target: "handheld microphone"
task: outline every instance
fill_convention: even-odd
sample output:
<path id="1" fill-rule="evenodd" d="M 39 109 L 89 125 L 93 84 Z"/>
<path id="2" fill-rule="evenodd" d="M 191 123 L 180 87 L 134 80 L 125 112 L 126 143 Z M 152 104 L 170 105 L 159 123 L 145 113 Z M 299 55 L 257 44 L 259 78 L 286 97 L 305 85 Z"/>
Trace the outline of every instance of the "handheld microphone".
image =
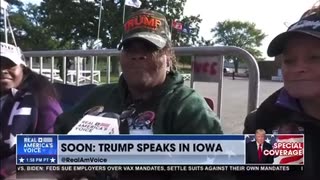
<path id="1" fill-rule="evenodd" d="M 91 115 L 98 116 L 99 114 L 103 112 L 104 108 L 103 106 L 95 106 L 91 108 L 85 112 L 83 116 L 87 115 Z"/>
<path id="2" fill-rule="evenodd" d="M 105 117 L 114 118 L 120 120 L 120 115 L 116 113 L 110 112 L 103 112 L 97 115 L 98 116 Z"/>
<path id="3" fill-rule="evenodd" d="M 119 128 L 119 133 L 122 134 L 130 134 L 129 129 L 129 127 L 127 117 L 124 117 L 123 114 L 120 115 L 116 113 L 110 112 L 102 112 L 104 113 L 100 113 L 98 116 L 106 117 L 110 118 L 114 118 L 118 120 Z"/>
<path id="4" fill-rule="evenodd" d="M 120 117 L 119 128 L 121 133 L 124 134 L 130 134 L 129 125 L 129 119 L 135 114 L 136 110 L 134 107 L 134 104 L 131 105 L 125 110 L 121 113 Z"/>
<path id="5" fill-rule="evenodd" d="M 112 134 L 116 135 L 119 134 L 119 115 L 115 113 L 110 112 L 103 112 L 104 109 L 103 106 L 96 106 L 84 112 L 84 117 L 70 130 L 68 134 L 71 135 L 101 135 Z"/>

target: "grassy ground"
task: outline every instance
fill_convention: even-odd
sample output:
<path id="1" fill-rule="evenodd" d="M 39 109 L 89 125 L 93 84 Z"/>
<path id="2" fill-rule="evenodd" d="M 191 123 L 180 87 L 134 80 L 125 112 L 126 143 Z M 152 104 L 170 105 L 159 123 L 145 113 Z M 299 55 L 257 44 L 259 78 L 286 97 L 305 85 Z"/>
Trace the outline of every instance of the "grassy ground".
<path id="1" fill-rule="evenodd" d="M 116 74 L 111 74 L 110 77 L 111 75 L 110 79 L 110 83 L 117 83 L 119 78 L 120 77 Z M 101 71 L 101 83 L 107 83 L 107 75 L 105 70 L 103 71 Z"/>
<path id="2" fill-rule="evenodd" d="M 191 68 L 185 67 L 187 68 L 178 68 L 178 71 L 181 73 L 186 74 L 191 73 Z"/>

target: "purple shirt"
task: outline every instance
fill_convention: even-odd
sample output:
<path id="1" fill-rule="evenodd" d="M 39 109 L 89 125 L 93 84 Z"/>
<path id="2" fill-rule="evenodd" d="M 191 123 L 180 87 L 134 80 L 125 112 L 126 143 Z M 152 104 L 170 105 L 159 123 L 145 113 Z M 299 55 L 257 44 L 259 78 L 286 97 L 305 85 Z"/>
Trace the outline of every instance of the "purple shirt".
<path id="1" fill-rule="evenodd" d="M 62 113 L 62 109 L 58 101 L 55 99 L 50 98 L 48 101 L 48 103 L 44 106 L 39 107 L 38 121 L 37 124 L 35 134 L 45 134 L 54 133 L 54 125 L 57 117 Z"/>
<path id="2" fill-rule="evenodd" d="M 280 93 L 277 99 L 276 104 L 277 104 L 288 109 L 290 109 L 297 112 L 303 112 L 303 111 L 298 99 L 294 98 L 288 94 L 288 93 L 284 88 L 282 89 L 281 89 Z"/>
<path id="3" fill-rule="evenodd" d="M 57 117 L 62 113 L 62 109 L 59 103 L 56 99 L 50 98 L 45 105 L 40 106 L 38 110 L 38 118 L 36 126 L 35 133 L 33 134 L 47 134 L 54 133 L 54 125 Z M 12 155 L 7 158 L 1 160 L 0 177 L 6 177 L 11 175 L 15 173 L 15 169 L 16 157 L 15 155 Z"/>

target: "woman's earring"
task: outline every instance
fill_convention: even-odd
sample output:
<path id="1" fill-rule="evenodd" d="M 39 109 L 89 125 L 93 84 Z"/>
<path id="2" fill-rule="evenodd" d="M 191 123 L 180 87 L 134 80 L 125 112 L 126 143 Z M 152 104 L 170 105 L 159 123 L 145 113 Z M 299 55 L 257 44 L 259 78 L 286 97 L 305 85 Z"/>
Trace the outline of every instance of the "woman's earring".
<path id="1" fill-rule="evenodd" d="M 168 65 L 166 69 L 166 73 L 169 74 L 170 72 L 170 66 Z"/>
<path id="2" fill-rule="evenodd" d="M 166 68 L 166 73 L 169 74 L 171 70 L 171 60 L 170 62 L 169 58 L 167 58 L 166 63 L 167 67 Z"/>

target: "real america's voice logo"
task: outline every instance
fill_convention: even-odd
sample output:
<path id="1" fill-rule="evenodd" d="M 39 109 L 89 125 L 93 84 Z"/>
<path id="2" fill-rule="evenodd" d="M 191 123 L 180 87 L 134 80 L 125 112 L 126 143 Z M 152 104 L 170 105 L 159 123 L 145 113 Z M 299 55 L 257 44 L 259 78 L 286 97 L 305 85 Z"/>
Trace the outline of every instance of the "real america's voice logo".
<path id="1" fill-rule="evenodd" d="M 17 135 L 17 142 L 18 146 L 16 146 L 17 155 L 16 158 L 17 159 L 16 164 L 57 164 L 57 136 L 47 135 L 28 136 L 22 135 Z"/>

